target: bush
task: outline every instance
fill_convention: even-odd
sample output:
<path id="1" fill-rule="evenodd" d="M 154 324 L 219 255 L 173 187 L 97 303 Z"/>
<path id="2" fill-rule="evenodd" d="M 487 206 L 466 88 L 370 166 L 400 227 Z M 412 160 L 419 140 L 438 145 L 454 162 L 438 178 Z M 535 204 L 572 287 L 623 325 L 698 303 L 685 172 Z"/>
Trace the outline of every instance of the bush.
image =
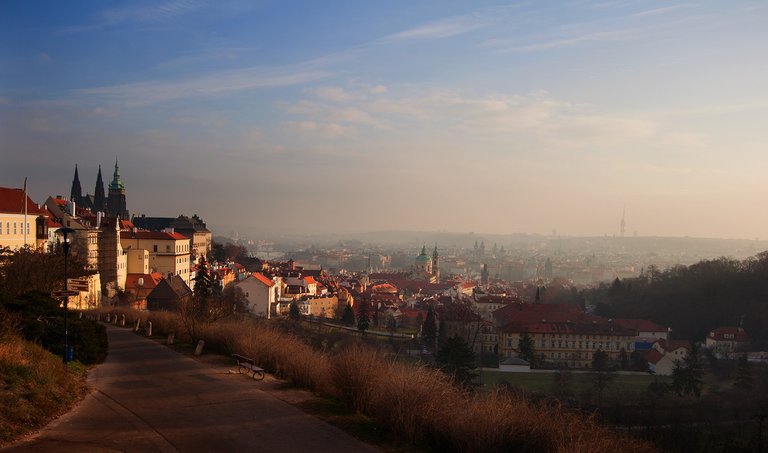
<path id="1" fill-rule="evenodd" d="M 2 304 L 5 310 L 14 315 L 18 323 L 18 330 L 22 337 L 26 340 L 40 345 L 54 354 L 59 356 L 63 355 L 64 326 L 63 309 L 59 306 L 59 302 L 40 292 L 32 292 L 12 299 L 3 301 Z M 105 327 L 94 321 L 83 319 L 78 319 L 76 312 L 70 312 L 68 318 L 69 344 L 74 347 L 74 359 L 86 364 L 92 364 L 99 363 L 105 359 L 108 348 L 108 341 Z"/>

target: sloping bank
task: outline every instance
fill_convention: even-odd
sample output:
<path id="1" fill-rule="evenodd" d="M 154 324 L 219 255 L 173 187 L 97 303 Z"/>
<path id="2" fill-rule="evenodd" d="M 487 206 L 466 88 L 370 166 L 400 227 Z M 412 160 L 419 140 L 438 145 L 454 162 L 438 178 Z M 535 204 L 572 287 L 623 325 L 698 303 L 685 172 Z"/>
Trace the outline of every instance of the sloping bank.
<path id="1" fill-rule="evenodd" d="M 54 418 L 70 409 L 84 394 L 86 390 L 82 369 L 75 365 L 68 369 L 64 367 L 60 356 L 56 356 L 34 344 L 23 340 L 14 335 L 0 335 L 0 447 L 44 425 Z"/>

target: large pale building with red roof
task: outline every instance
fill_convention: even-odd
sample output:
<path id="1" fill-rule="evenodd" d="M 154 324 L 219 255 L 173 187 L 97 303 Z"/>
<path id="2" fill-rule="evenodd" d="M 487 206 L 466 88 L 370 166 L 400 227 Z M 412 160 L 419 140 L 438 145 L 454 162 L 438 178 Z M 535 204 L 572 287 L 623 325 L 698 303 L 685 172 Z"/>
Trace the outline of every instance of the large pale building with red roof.
<path id="1" fill-rule="evenodd" d="M 157 272 L 166 277 L 177 275 L 189 286 L 191 281 L 190 264 L 190 247 L 188 238 L 178 233 L 170 232 L 134 231 L 120 232 L 120 242 L 122 249 L 131 255 L 131 250 L 146 250 L 149 254 L 149 272 Z"/>
<path id="2" fill-rule="evenodd" d="M 584 313 L 577 306 L 558 304 L 522 304 L 514 303 L 495 311 L 493 315 L 499 334 L 499 359 L 519 356 L 519 340 L 526 332 L 533 341 L 536 358 L 541 365 L 554 367 L 561 366 L 571 368 L 590 368 L 595 352 L 599 350 L 606 352 L 610 361 L 619 361 L 622 349 L 628 357 L 634 349 L 634 340 L 637 332 L 615 324 L 611 320 Z"/>

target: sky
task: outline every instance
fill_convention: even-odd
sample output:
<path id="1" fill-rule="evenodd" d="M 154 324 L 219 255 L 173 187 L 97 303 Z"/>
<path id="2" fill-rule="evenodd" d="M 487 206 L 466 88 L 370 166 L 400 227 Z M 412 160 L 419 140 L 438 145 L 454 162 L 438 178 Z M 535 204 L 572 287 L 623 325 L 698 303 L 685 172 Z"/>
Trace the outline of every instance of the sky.
<path id="1" fill-rule="evenodd" d="M 260 1 L 256 0 L 86 1 L 5 1 L 0 4 L 0 186 L 21 187 L 26 176 L 31 197 L 41 203 L 50 195 L 68 195 L 76 163 L 84 190 L 92 194 L 99 164 L 108 183 L 117 159 L 132 214 L 167 216 L 199 214 L 213 229 L 319 233 L 398 230 L 617 236 L 624 211 L 627 235 L 768 238 L 768 3 L 761 1 L 634 1 L 630 0 L 498 2 L 474 1 Z"/>

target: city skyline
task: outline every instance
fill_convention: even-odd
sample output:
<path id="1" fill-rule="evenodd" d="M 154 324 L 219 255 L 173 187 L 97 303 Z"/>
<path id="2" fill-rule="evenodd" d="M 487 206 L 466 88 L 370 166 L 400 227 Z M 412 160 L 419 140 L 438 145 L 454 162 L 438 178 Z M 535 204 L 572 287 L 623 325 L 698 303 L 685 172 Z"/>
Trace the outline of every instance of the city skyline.
<path id="1" fill-rule="evenodd" d="M 768 41 L 768 6 L 756 1 L 734 4 L 613 1 L 549 3 L 437 2 L 369 4 L 323 4 L 312 2 L 188 1 L 48 4 L 3 3 L 0 35 L 0 178 L 7 187 L 20 187 L 28 176 L 30 196 L 40 204 L 50 195 L 68 195 L 76 163 L 84 192 L 92 193 L 99 163 L 106 173 L 118 158 L 130 213 L 158 216 L 199 213 L 210 225 L 296 232 L 429 231 L 473 231 L 491 234 L 526 233 L 576 235 L 617 235 L 626 208 L 626 235 L 763 238 L 768 230 L 768 215 L 760 208 L 768 196 L 766 140 L 761 131 L 768 106 L 768 64 L 760 57 Z"/>

